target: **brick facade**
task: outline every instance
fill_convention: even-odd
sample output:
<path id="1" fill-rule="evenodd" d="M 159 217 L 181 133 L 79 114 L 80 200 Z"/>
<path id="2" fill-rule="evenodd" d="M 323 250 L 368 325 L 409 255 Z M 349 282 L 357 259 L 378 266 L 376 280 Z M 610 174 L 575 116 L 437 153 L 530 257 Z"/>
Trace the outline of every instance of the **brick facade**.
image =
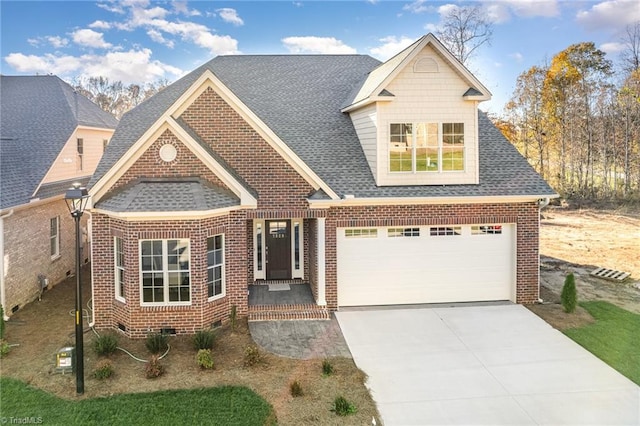
<path id="1" fill-rule="evenodd" d="M 3 220 L 4 236 L 4 256 L 5 314 L 10 316 L 12 312 L 37 299 L 40 295 L 41 291 L 38 275 L 42 274 L 48 279 L 50 288 L 64 280 L 67 276 L 75 274 L 75 223 L 63 199 L 58 199 L 15 210 L 14 213 Z M 52 258 L 50 248 L 50 219 L 59 216 L 59 256 Z M 90 249 L 86 241 L 87 220 L 88 214 L 82 217 L 81 228 L 84 232 L 82 262 L 88 261 Z"/>
<path id="2" fill-rule="evenodd" d="M 143 220 L 123 220 L 100 213 L 93 213 L 93 290 L 95 323 L 97 328 L 119 329 L 131 337 L 141 337 L 164 328 L 172 328 L 181 334 L 189 334 L 218 322 L 227 322 L 231 307 L 235 305 L 240 316 L 248 313 L 248 284 L 253 282 L 253 219 L 303 219 L 304 251 L 304 279 L 310 283 L 314 296 L 318 296 L 317 275 L 317 218 L 326 217 L 326 265 L 326 299 L 328 309 L 338 309 L 336 235 L 338 227 L 511 223 L 516 224 L 517 268 L 517 302 L 530 303 L 538 299 L 538 208 L 536 202 L 513 204 L 482 204 L 337 207 L 312 211 L 306 198 L 315 190 L 265 140 L 209 87 L 180 116 L 258 195 L 258 207 L 254 210 L 238 210 L 219 216 L 201 219 Z M 139 259 L 140 239 L 172 239 L 189 238 L 191 255 L 190 264 L 191 302 L 189 306 L 140 306 L 141 283 Z M 122 186 L 140 177 L 177 177 L 198 176 L 218 186 L 225 185 L 205 166 L 171 132 L 165 131 L 117 182 L 114 187 Z M 206 291 L 206 238 L 219 233 L 225 234 L 225 263 L 226 293 L 224 297 L 209 302 Z M 116 300 L 114 285 L 114 235 L 123 238 L 125 255 L 125 302 Z M 173 144 L 179 153 L 175 161 L 166 164 L 159 159 L 158 150 L 165 143 Z"/>

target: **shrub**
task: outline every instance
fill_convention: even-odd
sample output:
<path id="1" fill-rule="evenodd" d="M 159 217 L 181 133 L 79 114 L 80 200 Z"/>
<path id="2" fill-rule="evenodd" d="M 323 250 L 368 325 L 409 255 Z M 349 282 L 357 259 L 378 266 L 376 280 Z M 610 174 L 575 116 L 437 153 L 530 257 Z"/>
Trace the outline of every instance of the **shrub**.
<path id="1" fill-rule="evenodd" d="M 196 359 L 199 366 L 203 369 L 211 369 L 215 368 L 215 367 L 211 351 L 210 349 L 200 349 L 197 354 Z"/>
<path id="2" fill-rule="evenodd" d="M 97 379 L 102 380 L 110 378 L 113 375 L 114 371 L 113 363 L 107 359 L 102 359 L 97 363 L 96 368 L 94 372 L 94 377 Z"/>
<path id="3" fill-rule="evenodd" d="M 334 371 L 333 365 L 331 363 L 328 359 L 324 359 L 322 363 L 322 371 L 324 376 L 330 376 Z"/>
<path id="4" fill-rule="evenodd" d="M 164 374 L 164 366 L 160 362 L 159 356 L 154 355 L 150 357 L 150 358 L 145 365 L 145 374 L 146 378 L 151 379 L 159 377 Z"/>
<path id="5" fill-rule="evenodd" d="M 574 312 L 577 306 L 577 292 L 575 284 L 575 279 L 573 273 L 570 273 L 566 278 L 562 289 L 561 296 L 561 302 L 565 312 L 570 313 Z"/>
<path id="6" fill-rule="evenodd" d="M 290 393 L 292 397 L 300 397 L 304 395 L 304 393 L 300 384 L 297 380 L 294 380 L 290 385 Z"/>
<path id="7" fill-rule="evenodd" d="M 0 305 L 0 340 L 4 339 L 5 337 L 5 328 L 4 311 L 2 305 Z"/>
<path id="8" fill-rule="evenodd" d="M 0 339 L 0 358 L 2 358 L 6 356 L 10 351 L 10 346 L 6 340 L 2 339 Z"/>
<path id="9" fill-rule="evenodd" d="M 333 406 L 331 410 L 340 416 L 345 416 L 356 413 L 357 410 L 355 406 L 343 397 L 339 396 L 335 398 Z"/>
<path id="10" fill-rule="evenodd" d="M 95 353 L 99 356 L 109 356 L 117 350 L 118 340 L 116 336 L 112 334 L 107 333 L 99 336 L 94 340 L 92 345 Z"/>
<path id="11" fill-rule="evenodd" d="M 231 311 L 229 315 L 231 330 L 234 331 L 235 331 L 236 326 L 237 312 L 237 307 L 236 305 L 232 305 L 231 307 Z"/>
<path id="12" fill-rule="evenodd" d="M 193 340 L 195 349 L 197 350 L 208 349 L 212 349 L 214 344 L 215 338 L 215 334 L 213 330 L 200 330 L 195 333 Z"/>
<path id="13" fill-rule="evenodd" d="M 244 355 L 244 367 L 250 367 L 254 366 L 263 361 L 263 356 L 258 347 L 254 345 L 250 345 L 245 348 Z"/>
<path id="14" fill-rule="evenodd" d="M 166 351 L 168 345 L 167 341 L 167 337 L 165 334 L 157 333 L 152 333 L 147 336 L 145 344 L 146 348 L 148 349 L 150 353 L 156 355 Z"/>

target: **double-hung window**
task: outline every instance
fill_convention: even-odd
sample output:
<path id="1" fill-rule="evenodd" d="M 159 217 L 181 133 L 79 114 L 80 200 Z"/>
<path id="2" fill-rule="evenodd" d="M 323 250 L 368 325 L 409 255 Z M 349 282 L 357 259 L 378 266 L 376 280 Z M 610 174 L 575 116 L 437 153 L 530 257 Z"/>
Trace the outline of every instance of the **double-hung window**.
<path id="1" fill-rule="evenodd" d="M 464 171 L 464 123 L 439 123 L 420 122 L 416 123 L 390 123 L 389 172 L 408 172 L 412 173 L 425 172 Z"/>
<path id="2" fill-rule="evenodd" d="M 191 299 L 190 294 L 190 259 L 189 240 L 183 239 L 173 240 L 141 240 L 140 245 L 140 263 L 142 279 L 142 304 L 189 304 Z"/>
<path id="3" fill-rule="evenodd" d="M 52 259 L 56 258 L 60 256 L 60 249 L 59 226 L 60 218 L 61 217 L 57 216 L 50 219 L 50 254 Z"/>
<path id="4" fill-rule="evenodd" d="M 207 238 L 207 278 L 208 298 L 210 299 L 220 297 L 225 294 L 224 275 L 224 238 L 222 234 Z"/>
<path id="5" fill-rule="evenodd" d="M 115 277 L 115 293 L 116 299 L 123 301 L 125 300 L 124 282 L 124 258 L 123 239 L 120 237 L 114 237 L 114 263 L 115 267 L 114 271 Z"/>

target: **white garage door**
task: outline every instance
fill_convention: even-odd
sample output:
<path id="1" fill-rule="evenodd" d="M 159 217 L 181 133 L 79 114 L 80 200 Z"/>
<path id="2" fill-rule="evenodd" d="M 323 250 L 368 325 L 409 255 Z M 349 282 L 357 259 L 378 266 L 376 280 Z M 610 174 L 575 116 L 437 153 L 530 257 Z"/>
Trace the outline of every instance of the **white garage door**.
<path id="1" fill-rule="evenodd" d="M 490 225 L 455 225 L 391 228 L 387 227 L 369 228 L 337 228 L 337 255 L 338 305 L 346 306 L 457 302 L 505 300 L 515 300 L 515 224 L 494 224 Z"/>

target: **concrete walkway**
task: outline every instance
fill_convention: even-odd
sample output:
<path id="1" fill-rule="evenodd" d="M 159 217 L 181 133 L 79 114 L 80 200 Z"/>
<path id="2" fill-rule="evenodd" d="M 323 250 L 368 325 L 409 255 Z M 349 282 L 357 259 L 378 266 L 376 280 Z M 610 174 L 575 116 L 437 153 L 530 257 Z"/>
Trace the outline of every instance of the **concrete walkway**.
<path id="1" fill-rule="evenodd" d="M 521 305 L 435 308 L 339 311 L 336 315 L 356 364 L 368 375 L 368 384 L 385 425 L 467 424 L 514 425 L 640 425 L 640 388 Z"/>
<path id="2" fill-rule="evenodd" d="M 350 352 L 334 315 L 331 320 L 302 320 L 296 321 L 292 320 L 280 321 L 249 321 L 249 329 L 253 339 L 258 345 L 269 352 L 290 358 L 305 359 L 336 357 L 352 357 Z"/>

